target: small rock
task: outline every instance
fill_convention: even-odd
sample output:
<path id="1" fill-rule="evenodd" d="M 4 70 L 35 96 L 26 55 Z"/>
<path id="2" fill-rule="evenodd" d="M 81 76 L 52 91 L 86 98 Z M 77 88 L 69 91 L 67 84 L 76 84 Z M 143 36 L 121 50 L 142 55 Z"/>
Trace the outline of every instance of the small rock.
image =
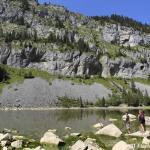
<path id="1" fill-rule="evenodd" d="M 114 118 L 110 118 L 109 120 L 110 122 L 114 122 L 118 120 Z"/>
<path id="2" fill-rule="evenodd" d="M 148 138 L 144 137 L 142 141 L 142 144 L 149 145 L 150 145 L 150 140 Z"/>
<path id="3" fill-rule="evenodd" d="M 96 139 L 87 138 L 84 142 L 88 147 L 88 149 L 86 150 L 102 150 L 98 145 L 97 146 Z"/>
<path id="4" fill-rule="evenodd" d="M 40 146 L 39 146 L 34 149 L 35 150 L 46 150 Z"/>
<path id="5" fill-rule="evenodd" d="M 71 127 L 65 127 L 65 130 L 71 130 Z"/>
<path id="6" fill-rule="evenodd" d="M 95 128 L 102 128 L 104 125 L 102 123 L 98 123 L 92 126 Z"/>
<path id="7" fill-rule="evenodd" d="M 1 150 L 8 150 L 8 148 L 7 147 L 3 147 L 3 149 Z"/>
<path id="8" fill-rule="evenodd" d="M 12 147 L 17 148 L 22 148 L 22 140 L 18 140 L 11 143 L 11 145 Z"/>
<path id="9" fill-rule="evenodd" d="M 77 137 L 81 135 L 80 133 L 71 133 L 70 136 Z"/>
<path id="10" fill-rule="evenodd" d="M 15 140 L 23 140 L 24 138 L 24 136 L 13 136 L 12 138 Z"/>
<path id="11" fill-rule="evenodd" d="M 4 147 L 6 146 L 7 142 L 8 141 L 1 141 L 1 146 Z"/>
<path id="12" fill-rule="evenodd" d="M 50 129 L 47 131 L 54 133 L 58 132 L 57 131 L 57 129 Z"/>
<path id="13" fill-rule="evenodd" d="M 139 137 L 149 137 L 150 136 L 150 132 L 148 131 L 146 131 L 143 133 L 139 131 L 129 134 L 126 134 L 126 136 Z"/>
<path id="14" fill-rule="evenodd" d="M 79 140 L 69 149 L 72 150 L 87 150 L 88 147 L 83 141 Z"/>
<path id="15" fill-rule="evenodd" d="M 9 133 L 7 133 L 3 135 L 0 135 L 0 141 L 5 140 L 12 140 L 12 135 Z"/>

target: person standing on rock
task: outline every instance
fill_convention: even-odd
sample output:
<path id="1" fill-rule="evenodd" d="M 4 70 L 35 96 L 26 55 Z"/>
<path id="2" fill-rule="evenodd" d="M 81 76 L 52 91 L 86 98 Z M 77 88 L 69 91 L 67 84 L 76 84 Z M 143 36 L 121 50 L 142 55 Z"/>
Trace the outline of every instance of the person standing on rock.
<path id="1" fill-rule="evenodd" d="M 125 125 L 128 133 L 129 135 L 131 132 L 131 131 L 130 124 L 131 126 L 130 122 L 130 118 L 128 113 L 126 113 Z"/>
<path id="2" fill-rule="evenodd" d="M 139 110 L 138 119 L 140 124 L 139 128 L 141 132 L 145 132 L 146 131 L 145 122 L 145 115 L 144 111 Z"/>

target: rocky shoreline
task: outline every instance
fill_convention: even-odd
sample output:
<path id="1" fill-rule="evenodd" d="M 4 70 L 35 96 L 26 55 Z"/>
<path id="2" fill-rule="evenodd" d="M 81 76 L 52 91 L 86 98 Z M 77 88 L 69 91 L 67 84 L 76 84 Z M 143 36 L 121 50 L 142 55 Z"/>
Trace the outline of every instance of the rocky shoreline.
<path id="1" fill-rule="evenodd" d="M 148 150 L 150 147 L 150 133 L 148 130 L 144 133 L 140 132 L 141 131 L 134 132 L 130 134 L 125 133 L 122 129 L 119 129 L 115 123 L 116 119 L 112 119 L 110 123 L 106 125 L 107 124 L 100 123 L 100 122 L 92 126 L 91 127 L 96 130 L 94 132 L 88 131 L 87 133 L 83 133 L 73 132 L 73 128 L 67 126 L 64 128 L 65 134 L 65 135 L 59 137 L 58 134 L 58 130 L 56 129 L 50 129 L 44 133 L 42 137 L 39 139 L 34 140 L 36 139 L 26 137 L 22 135 L 16 130 L 4 129 L 0 134 L 0 146 L 2 150 L 11 150 L 15 149 L 22 150 L 108 150 L 111 148 L 113 150 L 133 150 L 144 149 Z M 107 146 L 106 141 L 105 140 L 105 145 L 101 140 L 104 136 L 107 141 L 107 138 L 109 142 L 112 141 L 111 146 L 110 148 L 110 142 Z M 129 114 L 131 121 L 136 121 L 136 116 L 132 114 Z M 150 117 L 146 117 L 146 124 L 147 126 L 150 119 Z M 125 116 L 122 116 L 123 121 Z"/>
<path id="2" fill-rule="evenodd" d="M 110 107 L 83 107 L 85 108 L 77 107 L 72 107 L 68 108 L 62 107 L 52 107 L 48 108 L 44 107 L 40 107 L 34 108 L 35 107 L 31 108 L 22 108 L 10 107 L 6 107 L 0 108 L 0 111 L 10 111 L 8 110 L 13 111 L 19 111 L 26 110 L 41 111 L 56 110 L 125 110 L 123 109 L 130 110 L 140 110 L 138 109 L 146 110 L 150 110 L 150 107 L 148 106 L 132 107 L 124 106 L 126 107 L 122 107 L 116 106 L 118 107 L 112 106 L 108 106 Z"/>

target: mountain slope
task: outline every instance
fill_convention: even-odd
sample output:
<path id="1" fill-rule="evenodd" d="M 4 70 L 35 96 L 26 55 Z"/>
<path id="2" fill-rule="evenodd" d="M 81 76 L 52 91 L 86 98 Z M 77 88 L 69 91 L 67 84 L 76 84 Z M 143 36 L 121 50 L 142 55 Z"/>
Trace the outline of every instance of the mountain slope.
<path id="1" fill-rule="evenodd" d="M 33 0 L 9 0 L 11 1 L 1 0 L 0 5 L 0 63 L 9 65 L 15 67 L 37 68 L 55 74 L 61 74 L 67 76 L 82 76 L 99 75 L 106 78 L 112 76 L 126 78 L 148 78 L 150 71 L 150 62 L 149 58 L 150 54 L 150 50 L 149 46 L 150 42 L 149 25 L 142 25 L 135 22 L 135 29 L 133 22 L 131 23 L 132 27 L 121 26 L 125 24 L 112 18 L 97 19 L 93 17 L 88 17 L 68 11 L 66 8 L 54 5 L 42 5 Z M 137 31 L 138 28 L 142 30 Z M 113 18 L 119 18 L 117 16 Z"/>

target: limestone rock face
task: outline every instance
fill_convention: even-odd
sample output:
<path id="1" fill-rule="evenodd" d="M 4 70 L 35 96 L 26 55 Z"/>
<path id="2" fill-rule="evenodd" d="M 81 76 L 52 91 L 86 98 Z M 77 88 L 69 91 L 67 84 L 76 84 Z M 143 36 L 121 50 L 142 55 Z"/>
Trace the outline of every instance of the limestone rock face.
<path id="1" fill-rule="evenodd" d="M 130 47 L 136 46 L 140 44 L 147 44 L 145 43 L 149 44 L 150 40 L 149 35 L 146 36 L 142 35 L 141 34 L 139 31 L 136 31 L 132 28 L 118 25 L 114 24 L 108 24 L 110 25 L 106 24 L 108 25 L 104 26 L 102 31 L 104 40 L 108 42 L 115 43 L 126 46 L 132 46 Z"/>
<path id="2" fill-rule="evenodd" d="M 50 144 L 59 145 L 64 143 L 58 136 L 53 133 L 49 131 L 48 132 L 47 131 L 41 139 L 40 142 L 42 144 Z"/>
<path id="3" fill-rule="evenodd" d="M 97 134 L 111 136 L 116 137 L 120 137 L 122 133 L 119 128 L 117 128 L 114 124 L 110 124 L 104 127 L 95 133 Z"/>
<path id="4" fill-rule="evenodd" d="M 112 76 L 124 78 L 148 78 L 150 71 L 150 52 L 149 48 L 150 42 L 150 34 L 140 32 L 131 27 L 122 26 L 118 23 L 114 24 L 108 23 L 101 25 L 95 20 L 89 17 L 70 12 L 65 7 L 50 4 L 40 9 L 35 0 L 28 0 L 28 8 L 25 8 L 24 1 L 16 2 L 17 1 L 0 0 L 0 36 L 3 40 L 0 46 L 0 64 L 5 64 L 13 67 L 22 68 L 35 68 L 43 70 L 53 74 L 59 74 L 70 77 L 79 76 L 85 77 L 86 76 L 98 75 L 107 78 Z M 110 58 L 111 52 L 115 54 L 116 48 L 112 49 L 116 43 L 120 51 L 114 58 Z M 136 51 L 132 51 L 130 48 L 135 46 L 139 47 Z M 145 47 L 140 49 L 139 45 Z M 123 46 L 124 48 L 118 46 Z"/>

